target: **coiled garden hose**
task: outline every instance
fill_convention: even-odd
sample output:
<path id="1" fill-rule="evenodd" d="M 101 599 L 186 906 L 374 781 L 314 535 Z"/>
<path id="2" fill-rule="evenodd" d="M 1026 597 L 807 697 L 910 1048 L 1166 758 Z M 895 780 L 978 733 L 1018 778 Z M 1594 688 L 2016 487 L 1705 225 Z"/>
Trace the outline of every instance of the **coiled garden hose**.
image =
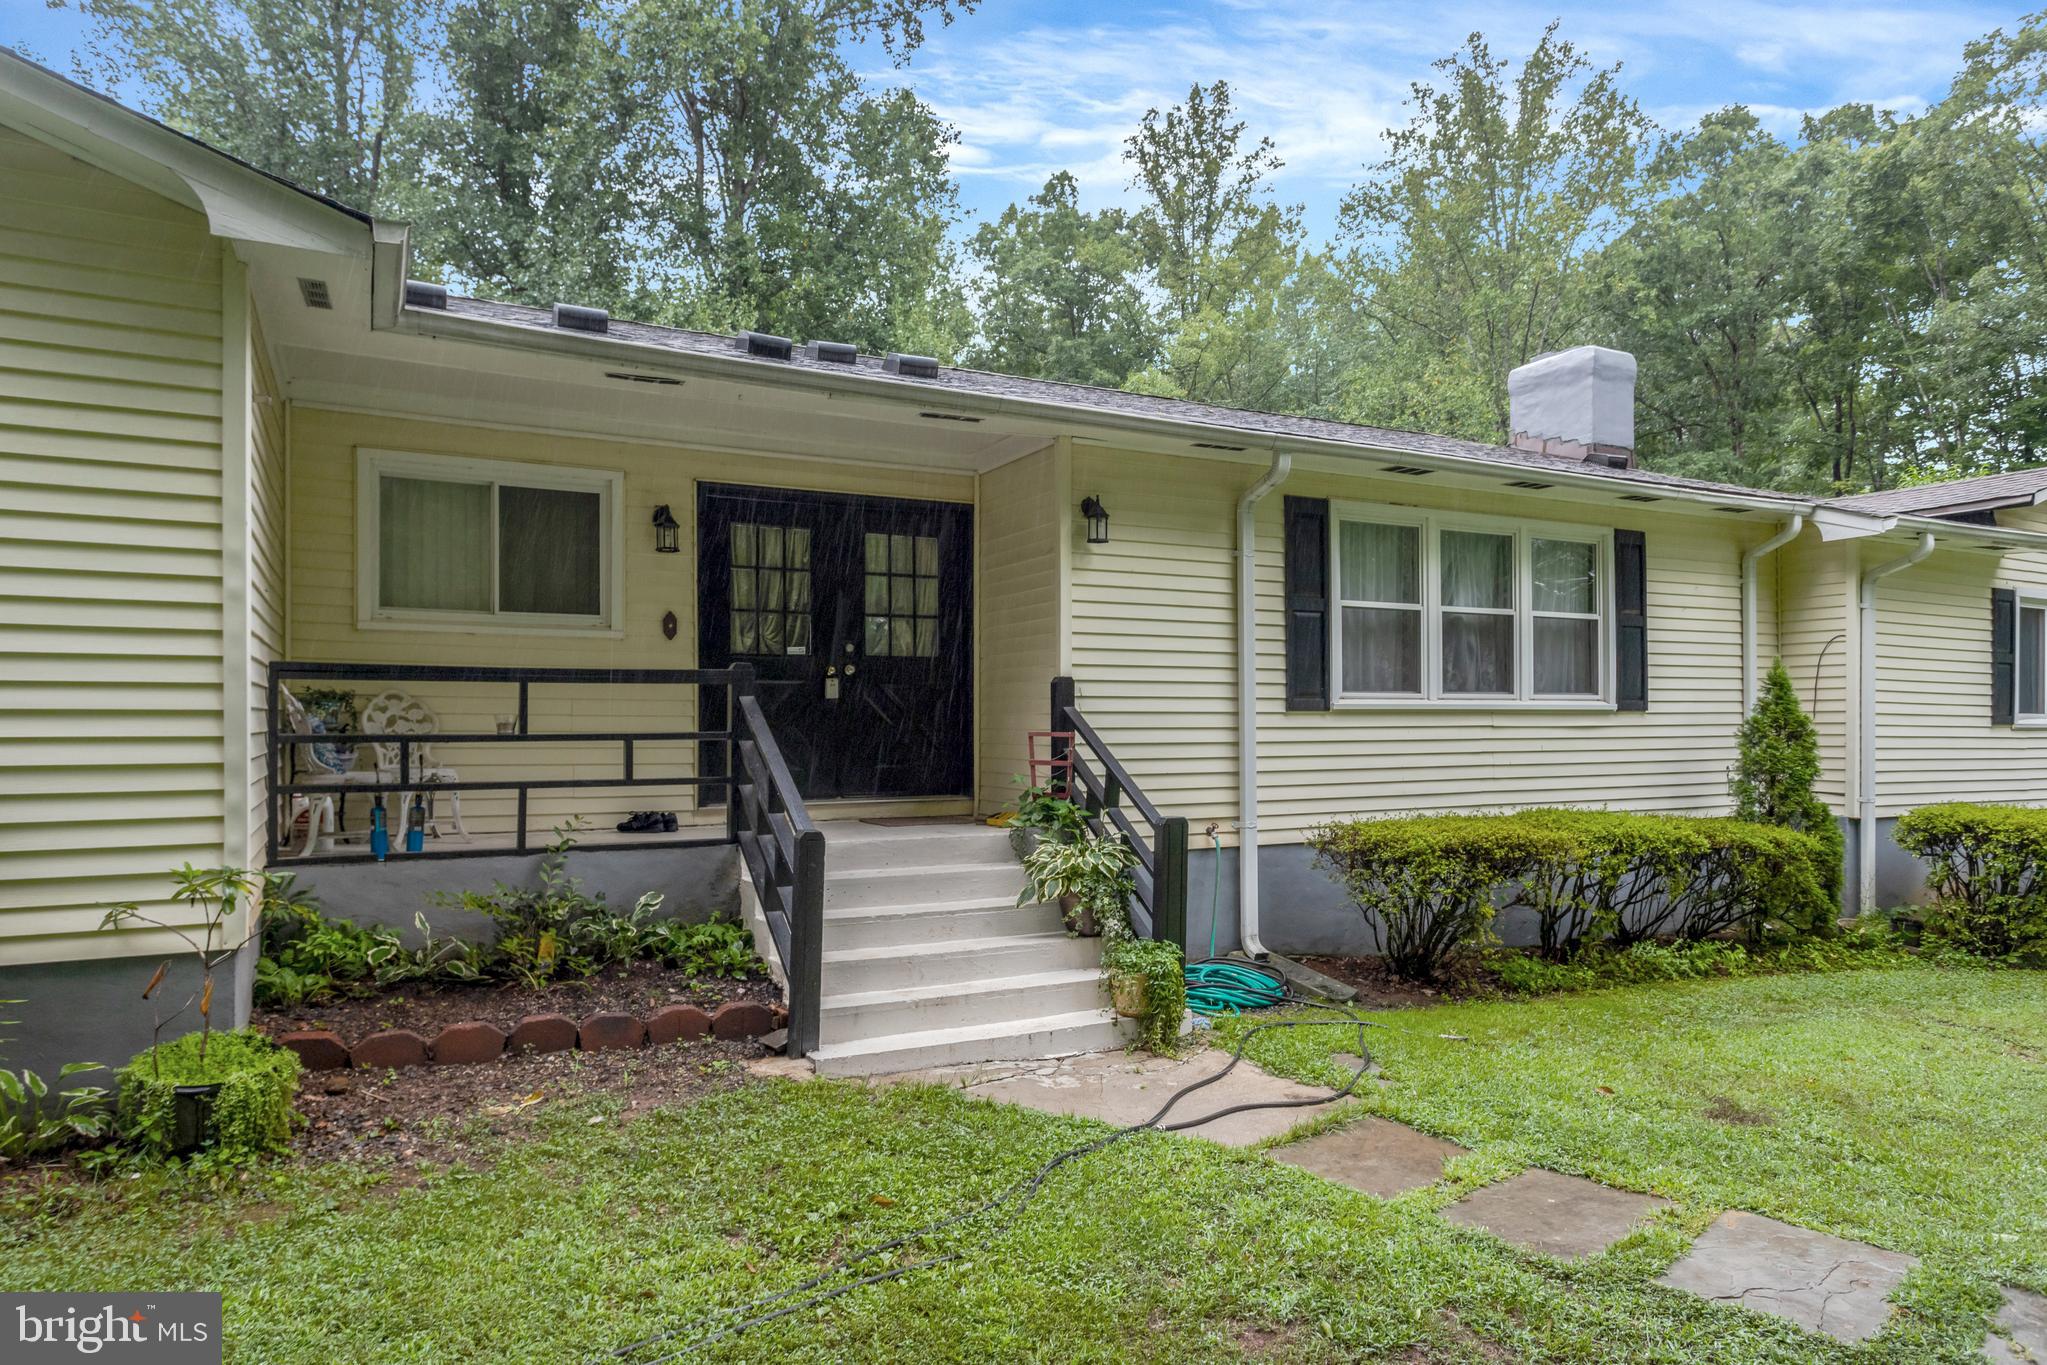
<path id="1" fill-rule="evenodd" d="M 1211 929 L 1208 957 L 1185 964 L 1187 1008 L 1208 1017 L 1276 1006 L 1292 998 L 1286 981 L 1275 969 L 1241 958 L 1216 956 L 1221 864 L 1220 836 L 1212 825 L 1208 833 L 1215 853 L 1215 874 L 1212 880 Z"/>

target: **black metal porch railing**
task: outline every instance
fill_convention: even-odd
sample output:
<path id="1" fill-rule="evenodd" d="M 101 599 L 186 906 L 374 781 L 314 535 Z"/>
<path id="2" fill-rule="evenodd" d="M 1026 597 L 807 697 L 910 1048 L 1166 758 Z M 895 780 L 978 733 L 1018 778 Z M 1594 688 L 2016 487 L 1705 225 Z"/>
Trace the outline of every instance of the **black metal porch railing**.
<path id="1" fill-rule="evenodd" d="M 1077 708 L 1073 678 L 1057 676 L 1051 684 L 1052 758 L 1066 763 L 1070 775 L 1069 795 L 1087 810 L 1090 827 L 1100 834 L 1111 828 L 1123 834 L 1137 854 L 1131 912 L 1132 929 L 1139 937 L 1168 940 L 1185 950 L 1188 885 L 1188 821 L 1183 817 L 1163 817 Z M 1126 797 L 1147 828 L 1141 830 L 1123 805 Z"/>
<path id="2" fill-rule="evenodd" d="M 792 1056 L 814 1050 L 818 1036 L 825 840 L 810 820 L 756 699 L 754 669 L 743 663 L 724 669 L 614 669 L 467 667 L 274 661 L 268 666 L 266 846 L 270 867 L 371 862 L 375 855 L 368 847 L 293 855 L 282 850 L 280 837 L 292 819 L 291 798 L 382 797 L 389 794 L 506 791 L 517 793 L 513 852 L 529 851 L 529 793 L 537 791 L 674 787 L 738 791 L 738 800 L 728 800 L 724 827 L 706 826 L 704 836 L 606 842 L 594 850 L 674 849 L 736 843 L 745 858 L 787 980 Z M 310 733 L 281 728 L 282 690 L 291 679 L 322 683 L 493 684 L 516 687 L 516 724 L 510 732 Z M 724 688 L 731 701 L 723 729 L 535 731 L 531 725 L 531 689 L 535 686 L 659 686 Z M 618 776 L 424 780 L 417 764 L 419 747 L 547 744 L 620 745 Z M 299 746 L 396 746 L 396 775 L 367 781 L 301 780 L 293 757 Z M 636 745 L 671 742 L 725 747 L 724 774 L 644 773 L 636 764 Z M 389 854 L 394 861 L 504 855 L 503 846 L 479 842 Z"/>

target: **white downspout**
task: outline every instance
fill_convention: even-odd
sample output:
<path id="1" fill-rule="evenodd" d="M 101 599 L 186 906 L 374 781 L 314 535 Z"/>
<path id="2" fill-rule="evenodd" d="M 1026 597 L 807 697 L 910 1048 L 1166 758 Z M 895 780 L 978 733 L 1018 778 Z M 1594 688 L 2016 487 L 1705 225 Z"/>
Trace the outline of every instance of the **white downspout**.
<path id="1" fill-rule="evenodd" d="M 1877 788 L 1877 586 L 1880 579 L 1922 562 L 1935 548 L 1935 536 L 1927 531 L 1911 553 L 1863 571 L 1860 583 L 1858 631 L 1859 636 L 1858 797 L 1858 907 L 1865 912 L 1875 909 L 1875 880 Z"/>
<path id="2" fill-rule="evenodd" d="M 1744 553 L 1741 562 L 1741 602 L 1742 714 L 1744 719 L 1752 713 L 1758 692 L 1758 665 L 1756 643 L 1758 628 L 1758 598 L 1757 567 L 1760 560 L 1797 537 L 1803 531 L 1804 515 L 1794 515 L 1779 533 Z"/>
<path id="3" fill-rule="evenodd" d="M 1242 952 L 1261 960 L 1268 954 L 1259 935 L 1259 906 L 1256 738 L 1257 710 L 1256 673 L 1256 585 L 1255 506 L 1290 474 L 1291 453 L 1275 450 L 1269 471 L 1238 500 L 1236 515 L 1238 693 L 1239 805 L 1238 834 L 1239 872 L 1239 934 Z"/>

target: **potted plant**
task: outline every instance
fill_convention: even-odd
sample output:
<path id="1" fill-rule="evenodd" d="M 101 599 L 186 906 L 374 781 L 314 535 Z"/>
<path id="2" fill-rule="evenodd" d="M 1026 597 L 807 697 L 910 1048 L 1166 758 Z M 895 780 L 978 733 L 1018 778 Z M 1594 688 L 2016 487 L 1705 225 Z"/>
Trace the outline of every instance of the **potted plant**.
<path id="1" fill-rule="evenodd" d="M 1066 797 L 1063 787 L 1047 784 L 1040 786 L 1025 786 L 1019 798 L 1017 810 L 1004 821 L 1010 830 L 1011 845 L 1019 859 L 1026 858 L 1041 841 L 1071 842 L 1088 830 L 1085 811 Z M 1018 776 L 1014 780 L 1021 784 L 1024 780 Z"/>
<path id="2" fill-rule="evenodd" d="M 1186 1002 L 1183 958 L 1178 946 L 1168 941 L 1126 937 L 1108 944 L 1103 955 L 1103 971 L 1117 1014 L 1140 1021 L 1139 1043 L 1154 1053 L 1170 1053 L 1175 1049 Z"/>
<path id="3" fill-rule="evenodd" d="M 1128 933 L 1124 906 L 1132 887 L 1130 871 L 1137 855 L 1120 833 L 1113 831 L 1101 834 L 1085 831 L 1070 840 L 1046 840 L 1038 843 L 1024 859 L 1026 882 L 1017 904 L 1058 903 L 1070 934 L 1083 937 Z"/>
<path id="4" fill-rule="evenodd" d="M 172 902 L 185 910 L 166 920 L 131 903 L 111 907 L 102 918 L 101 929 L 147 926 L 173 934 L 189 947 L 198 972 L 198 983 L 181 1005 L 167 1014 L 163 1012 L 164 990 L 174 964 L 168 958 L 156 968 L 142 992 L 154 1009 L 151 1045 L 146 1055 L 150 1084 L 160 1092 L 155 1139 L 166 1150 L 179 1155 L 205 1144 L 215 1105 L 235 1063 L 217 1057 L 209 1069 L 216 970 L 261 932 L 262 911 L 279 884 L 260 872 L 233 868 L 201 869 L 188 865 L 173 872 Z M 196 1043 L 181 1046 L 192 1055 L 165 1087 L 162 1040 L 165 1029 L 196 1005 L 199 1022 Z M 246 931 L 231 940 L 227 930 L 238 906 L 247 903 L 251 911 Z M 128 1073 L 141 1074 L 142 1055 L 124 1073 L 123 1105 L 132 1108 L 132 1095 L 140 1088 Z"/>

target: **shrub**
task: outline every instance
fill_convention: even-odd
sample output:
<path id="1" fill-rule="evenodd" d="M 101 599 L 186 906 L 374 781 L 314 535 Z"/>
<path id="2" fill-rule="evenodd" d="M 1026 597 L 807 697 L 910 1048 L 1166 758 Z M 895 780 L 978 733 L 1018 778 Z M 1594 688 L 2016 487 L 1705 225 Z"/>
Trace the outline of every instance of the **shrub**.
<path id="1" fill-rule="evenodd" d="M 1822 889 L 1838 907 L 1841 898 L 1844 846 L 1839 824 L 1813 789 L 1821 768 L 1815 727 L 1800 705 L 1790 676 L 1779 659 L 1768 674 L 1753 710 L 1738 731 L 1738 759 L 1729 784 L 1737 820 L 1788 828 L 1815 837 L 1832 856 L 1822 870 Z M 1831 926 L 1830 918 L 1817 928 Z"/>
<path id="2" fill-rule="evenodd" d="M 644 931 L 639 954 L 695 976 L 740 978 L 764 973 L 765 968 L 755 951 L 752 935 L 743 924 L 715 917 L 703 923 L 686 924 L 670 921 L 658 923 Z"/>
<path id="3" fill-rule="evenodd" d="M 1927 863 L 1929 885 L 1936 898 L 1925 921 L 1928 935 L 1987 958 L 2030 959 L 2047 955 L 2047 809 L 1950 803 L 1919 807 L 1898 820 L 1894 835 L 1898 844 Z"/>
<path id="4" fill-rule="evenodd" d="M 660 893 L 646 893 L 623 915 L 608 908 L 602 895 L 590 896 L 582 892 L 580 880 L 566 874 L 566 860 L 576 832 L 572 826 L 559 829 L 542 860 L 537 888 L 517 888 L 498 882 L 490 892 L 467 892 L 439 899 L 487 916 L 496 926 L 496 937 L 488 949 L 467 959 L 478 975 L 538 986 L 557 980 L 588 977 L 608 965 L 634 957 L 662 899 Z M 417 958 L 391 957 L 395 970 L 432 969 L 460 978 L 461 966 L 443 943 L 423 964 Z"/>
<path id="5" fill-rule="evenodd" d="M 223 1157 L 235 1159 L 278 1149 L 290 1139 L 295 1114 L 292 1106 L 301 1066 L 295 1054 L 252 1029 L 218 1033 L 202 1052 L 200 1034 L 189 1034 L 139 1054 L 119 1073 L 119 1105 L 122 1133 L 146 1154 L 167 1155 L 173 1149 L 176 1086 L 218 1083 L 221 1087 L 213 1102 L 203 1141 Z"/>
<path id="6" fill-rule="evenodd" d="M 1656 936 L 1676 915 L 1669 889 L 1684 882 L 1709 847 L 1693 820 L 1600 811 L 1553 809 L 1528 812 L 1514 818 L 1542 825 L 1559 836 L 1555 844 L 1521 873 L 1519 903 L 1536 912 L 1539 948 L 1546 957 L 1559 962 L 1590 942 L 1610 941 L 1621 946 Z"/>
<path id="7" fill-rule="evenodd" d="M 1787 828 L 1733 819 L 1663 817 L 1692 826 L 1704 846 L 1698 861 L 1681 879 L 1671 883 L 1668 894 L 1672 922 L 1685 938 L 1696 940 L 1737 929 L 1754 945 L 1774 937 L 1799 936 L 1827 932 L 1838 914 L 1839 843 Z"/>
<path id="8" fill-rule="evenodd" d="M 1408 980 L 1433 981 L 1456 952 L 1491 942 L 1496 893 L 1534 868 L 1569 856 L 1570 840 L 1564 831 L 1542 822 L 1514 816 L 1446 815 L 1344 821 L 1316 828 L 1307 837 L 1320 865 L 1337 879 L 1372 922 L 1376 940 L 1391 972 Z"/>

